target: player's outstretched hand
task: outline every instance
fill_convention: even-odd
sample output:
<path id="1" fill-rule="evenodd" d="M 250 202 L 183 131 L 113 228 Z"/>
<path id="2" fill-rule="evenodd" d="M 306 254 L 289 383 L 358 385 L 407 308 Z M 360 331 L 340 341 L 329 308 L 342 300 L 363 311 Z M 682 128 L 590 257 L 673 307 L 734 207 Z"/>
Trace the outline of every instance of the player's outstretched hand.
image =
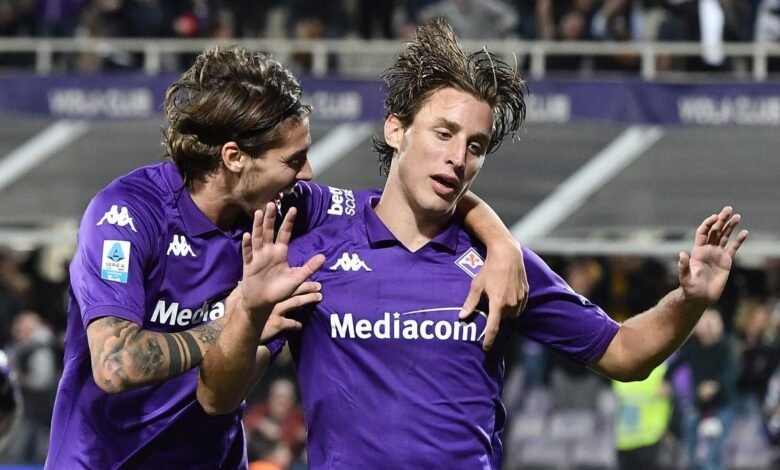
<path id="1" fill-rule="evenodd" d="M 488 252 L 485 264 L 473 280 L 468 295 L 459 316 L 462 321 L 472 315 L 483 294 L 487 296 L 489 308 L 486 328 L 483 343 L 483 350 L 491 349 L 498 333 L 501 320 L 507 318 L 514 318 L 520 315 L 526 304 L 529 290 L 524 264 L 522 252 L 518 243 L 513 240 L 509 248 L 498 253 L 495 249 Z"/>
<path id="2" fill-rule="evenodd" d="M 268 325 L 267 320 L 276 312 L 271 328 L 299 327 L 298 323 L 283 316 L 295 307 L 318 300 L 320 284 L 305 281 L 321 267 L 325 260 L 324 255 L 316 255 L 310 259 L 301 267 L 290 267 L 288 263 L 288 246 L 292 233 L 292 229 L 296 211 L 292 208 L 286 215 L 274 242 L 274 224 L 276 209 L 275 203 L 269 203 L 264 211 L 259 210 L 255 212 L 251 235 L 246 233 L 242 239 L 243 277 L 241 284 L 241 300 L 244 308 L 249 314 L 256 325 Z M 263 331 L 263 338 L 267 334 Z"/>
<path id="3" fill-rule="evenodd" d="M 738 214 L 734 214 L 731 206 L 725 206 L 718 215 L 713 214 L 702 222 L 696 232 L 694 246 L 690 254 L 680 251 L 678 264 L 680 285 L 686 300 L 704 308 L 716 302 L 721 296 L 730 272 L 734 256 L 748 236 L 748 230 L 741 230 L 732 241 L 730 238 L 742 217 Z"/>

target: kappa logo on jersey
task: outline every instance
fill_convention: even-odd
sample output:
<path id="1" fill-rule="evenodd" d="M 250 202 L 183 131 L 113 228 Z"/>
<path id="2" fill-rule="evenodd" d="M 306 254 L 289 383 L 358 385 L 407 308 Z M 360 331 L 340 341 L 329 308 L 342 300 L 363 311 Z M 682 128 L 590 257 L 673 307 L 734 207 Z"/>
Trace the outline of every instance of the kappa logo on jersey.
<path id="1" fill-rule="evenodd" d="M 110 209 L 107 211 L 96 225 L 99 226 L 105 223 L 122 227 L 129 225 L 134 232 L 138 232 L 134 226 L 132 217 L 130 217 L 128 209 L 124 206 L 112 205 Z"/>
<path id="2" fill-rule="evenodd" d="M 173 240 L 169 245 L 167 252 L 167 255 L 184 256 L 191 256 L 196 257 L 191 247 L 188 243 L 184 235 L 174 235 Z"/>
<path id="3" fill-rule="evenodd" d="M 355 320 L 352 313 L 346 313 L 342 316 L 336 313 L 330 314 L 331 338 L 338 339 L 385 339 L 428 340 L 478 342 L 484 338 L 487 314 L 480 310 L 475 310 L 479 314 L 473 321 L 467 322 L 460 321 L 456 318 L 462 307 L 444 307 L 404 312 L 384 312 L 383 317 L 375 321 L 364 319 Z"/>
<path id="4" fill-rule="evenodd" d="M 102 254 L 101 278 L 112 282 L 127 283 L 129 270 L 131 250 L 131 244 L 129 241 L 109 240 L 104 240 Z"/>
<path id="5" fill-rule="evenodd" d="M 354 253 L 350 255 L 348 252 L 344 252 L 334 265 L 329 268 L 331 270 L 355 271 L 359 271 L 362 269 L 369 272 L 373 270 L 368 267 L 364 261 L 360 259 L 358 255 Z"/>
<path id="6" fill-rule="evenodd" d="M 328 187 L 329 191 L 331 194 L 331 205 L 327 211 L 328 215 L 335 215 L 340 216 L 344 214 L 351 216 L 355 216 L 355 209 L 356 205 L 353 191 L 351 190 Z"/>
<path id="7" fill-rule="evenodd" d="M 484 261 L 475 248 L 472 247 L 457 259 L 455 263 L 470 276 L 473 278 L 477 275 L 484 263 Z"/>

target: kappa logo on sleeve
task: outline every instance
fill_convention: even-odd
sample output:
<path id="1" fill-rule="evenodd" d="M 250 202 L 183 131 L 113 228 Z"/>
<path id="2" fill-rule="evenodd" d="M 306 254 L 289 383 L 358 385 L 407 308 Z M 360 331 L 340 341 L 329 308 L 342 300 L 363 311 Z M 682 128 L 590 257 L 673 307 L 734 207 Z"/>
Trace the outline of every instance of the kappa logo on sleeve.
<path id="1" fill-rule="evenodd" d="M 478 273 L 484 264 L 484 261 L 475 248 L 471 247 L 462 255 L 454 263 L 467 273 L 470 277 L 474 278 Z"/>
<path id="2" fill-rule="evenodd" d="M 127 241 L 111 240 L 104 240 L 102 254 L 101 278 L 112 282 L 127 283 L 128 277 L 131 252 L 131 242 Z"/>
<path id="3" fill-rule="evenodd" d="M 99 226 L 105 223 L 122 227 L 129 225 L 133 232 L 138 232 L 134 226 L 133 220 L 130 216 L 127 207 L 124 206 L 112 205 L 110 209 L 107 211 L 96 225 Z"/>

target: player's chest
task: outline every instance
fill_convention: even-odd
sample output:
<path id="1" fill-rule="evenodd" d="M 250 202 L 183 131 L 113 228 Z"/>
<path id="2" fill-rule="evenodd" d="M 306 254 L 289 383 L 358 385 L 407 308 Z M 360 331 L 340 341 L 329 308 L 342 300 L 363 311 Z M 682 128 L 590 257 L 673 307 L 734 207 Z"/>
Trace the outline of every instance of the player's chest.
<path id="1" fill-rule="evenodd" d="M 239 242 L 217 233 L 213 236 L 199 237 L 188 236 L 181 230 L 171 230 L 160 238 L 157 253 L 157 259 L 150 271 L 147 295 L 147 321 L 151 327 L 180 329 L 192 327 L 199 323 L 216 320 L 226 313 L 224 299 L 240 280 L 242 265 L 239 252 Z"/>
<path id="2" fill-rule="evenodd" d="M 323 284 L 323 301 L 317 306 L 310 321 L 316 324 L 317 338 L 325 337 L 340 346 L 369 347 L 376 351 L 386 350 L 397 353 L 398 349 L 410 348 L 440 350 L 467 348 L 480 343 L 484 334 L 485 316 L 478 313 L 469 321 L 460 321 L 458 316 L 471 284 L 472 277 L 457 265 L 457 256 L 443 256 L 439 253 L 410 253 L 399 250 L 356 250 L 330 254 L 316 279 Z"/>

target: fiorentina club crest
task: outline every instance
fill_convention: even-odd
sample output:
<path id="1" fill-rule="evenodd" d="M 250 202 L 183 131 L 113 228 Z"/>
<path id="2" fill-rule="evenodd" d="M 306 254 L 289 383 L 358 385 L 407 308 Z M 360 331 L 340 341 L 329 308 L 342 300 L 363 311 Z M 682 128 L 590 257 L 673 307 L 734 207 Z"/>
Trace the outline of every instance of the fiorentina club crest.
<path id="1" fill-rule="evenodd" d="M 471 277 L 475 277 L 485 262 L 475 249 L 472 247 L 459 257 L 455 263 Z"/>

